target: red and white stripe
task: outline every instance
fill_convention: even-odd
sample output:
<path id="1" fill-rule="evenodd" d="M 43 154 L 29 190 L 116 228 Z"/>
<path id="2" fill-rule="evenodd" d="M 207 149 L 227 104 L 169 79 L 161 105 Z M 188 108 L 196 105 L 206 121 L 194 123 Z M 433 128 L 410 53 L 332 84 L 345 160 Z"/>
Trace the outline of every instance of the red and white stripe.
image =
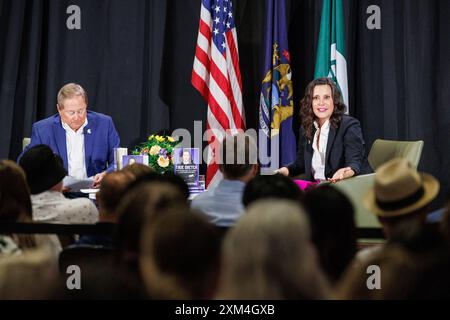
<path id="1" fill-rule="evenodd" d="M 226 53 L 222 54 L 216 47 L 212 39 L 212 18 L 210 12 L 204 7 L 202 2 L 198 37 L 191 81 L 192 85 L 200 92 L 208 104 L 207 123 L 207 130 L 210 129 L 208 137 L 208 150 L 206 184 L 208 186 L 213 186 L 222 178 L 215 159 L 215 152 L 223 139 L 227 130 L 230 130 L 232 134 L 236 133 L 239 129 L 245 130 L 245 117 L 242 99 L 242 84 L 239 63 L 237 39 L 236 29 L 234 28 L 227 32 L 225 37 L 226 45 Z"/>

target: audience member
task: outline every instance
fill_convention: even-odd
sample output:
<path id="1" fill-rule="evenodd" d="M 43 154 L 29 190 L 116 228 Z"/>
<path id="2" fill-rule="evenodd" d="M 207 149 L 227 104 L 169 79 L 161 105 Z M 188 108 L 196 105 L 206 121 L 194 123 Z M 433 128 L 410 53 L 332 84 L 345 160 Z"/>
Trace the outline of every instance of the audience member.
<path id="1" fill-rule="evenodd" d="M 121 200 L 123 197 L 128 186 L 134 179 L 131 173 L 118 171 L 116 172 L 108 173 L 102 180 L 99 190 L 96 195 L 99 212 L 99 221 L 95 224 L 106 226 L 112 229 L 116 224 L 118 220 L 118 214 L 117 210 Z M 91 245 L 107 247 L 113 247 L 113 240 L 111 235 L 87 235 L 81 237 L 76 243 L 76 245 Z"/>
<path id="2" fill-rule="evenodd" d="M 46 145 L 38 145 L 29 149 L 24 153 L 19 162 L 25 172 L 27 177 L 27 181 L 31 191 L 31 198 L 33 209 L 33 219 L 37 221 L 52 223 L 94 223 L 98 221 L 98 211 L 93 202 L 86 198 L 68 199 L 62 194 L 63 184 L 62 180 L 66 176 L 67 172 L 62 165 L 61 158 L 57 155 Z"/>
<path id="3" fill-rule="evenodd" d="M 217 285 L 219 266 L 221 237 L 216 228 L 208 222 L 204 216 L 183 207 L 181 208 L 174 208 L 154 218 L 148 219 L 143 230 L 141 241 L 140 268 L 148 293 L 152 298 L 161 299 L 209 299 L 213 297 Z"/>
<path id="4" fill-rule="evenodd" d="M 364 204 L 368 210 L 375 214 L 382 225 L 382 229 L 387 240 L 405 238 L 410 237 L 411 233 L 425 225 L 430 202 L 437 196 L 439 189 L 439 181 L 429 174 L 418 172 L 406 159 L 396 158 L 380 166 L 375 174 L 374 185 L 368 192 L 364 199 Z M 357 257 L 359 261 L 367 259 L 368 255 L 373 254 L 381 249 L 381 246 L 376 246 L 358 252 Z"/>
<path id="5" fill-rule="evenodd" d="M 448 272 L 450 265 L 450 252 L 448 246 L 439 234 L 429 225 L 423 225 L 413 229 L 407 237 L 390 242 L 376 253 L 371 255 L 367 260 L 359 264 L 354 264 L 348 269 L 337 287 L 336 294 L 338 298 L 347 299 L 381 299 L 385 300 L 392 299 L 446 299 L 450 298 L 450 276 Z"/>
<path id="6" fill-rule="evenodd" d="M 276 174 L 272 175 L 264 175 L 256 176 L 255 178 L 248 182 L 244 189 L 242 201 L 244 206 L 247 208 L 250 204 L 260 199 L 269 198 L 274 198 L 291 200 L 296 201 L 303 199 L 303 194 L 299 187 L 289 178 L 280 174 Z"/>
<path id="7" fill-rule="evenodd" d="M 30 198 L 30 192 L 26 180 L 25 174 L 21 167 L 12 161 L 8 160 L 0 160 L 0 223 L 5 222 L 32 223 L 32 206 Z M 47 246 L 51 249 L 56 256 L 62 248 L 56 236 L 40 235 L 12 234 L 14 235 L 0 235 L 0 255 L 10 255 L 21 254 L 23 250 L 26 250 L 38 247 Z"/>
<path id="8" fill-rule="evenodd" d="M 324 185 L 311 190 L 305 193 L 304 204 L 308 214 L 311 223 L 312 239 L 318 251 L 319 257 L 322 267 L 327 275 L 329 280 L 334 283 L 338 280 L 354 257 L 357 249 L 357 240 L 353 206 L 345 195 L 330 185 Z"/>
<path id="9" fill-rule="evenodd" d="M 221 227 L 231 227 L 240 217 L 244 211 L 244 207 L 242 203 L 242 197 L 245 186 L 249 181 L 255 177 L 258 172 L 257 155 L 257 151 L 255 143 L 249 135 L 240 133 L 233 136 L 227 136 L 221 145 L 220 152 L 223 161 L 219 165 L 220 172 L 223 174 L 223 178 L 216 187 L 210 188 L 193 199 L 192 204 L 193 208 L 201 210 L 214 225 Z"/>
<path id="10" fill-rule="evenodd" d="M 228 233 L 225 237 L 222 250 L 221 277 L 218 298 L 227 299 L 323 299 L 328 298 L 328 286 L 317 259 L 315 249 L 310 240 L 310 232 L 307 217 L 298 203 L 286 200 L 268 199 L 258 201 L 251 205 L 246 213 Z"/>
<path id="11" fill-rule="evenodd" d="M 137 271 L 137 265 L 140 248 L 140 238 L 142 227 L 147 216 L 151 216 L 161 213 L 166 209 L 174 205 L 188 206 L 186 198 L 181 189 L 176 187 L 170 182 L 154 181 L 152 182 L 140 183 L 127 192 L 120 204 L 118 210 L 119 221 L 117 226 L 115 238 L 115 245 L 118 262 L 134 271 Z"/>
<path id="12" fill-rule="evenodd" d="M 190 193 L 189 188 L 185 181 L 181 177 L 177 175 L 172 173 L 168 173 L 161 175 L 154 171 L 143 175 L 136 178 L 136 180 L 129 185 L 128 190 L 131 190 L 138 186 L 142 184 L 154 182 L 160 182 L 169 184 L 173 187 L 180 191 L 186 201 L 188 200 Z"/>
<path id="13" fill-rule="evenodd" d="M 155 170 L 151 167 L 150 166 L 139 163 L 133 163 L 135 164 L 127 165 L 120 171 L 132 174 L 135 178 L 135 179 L 139 179 L 141 177 L 151 173 L 155 173 Z"/>
<path id="14" fill-rule="evenodd" d="M 0 259 L 0 300 L 18 300 L 41 299 L 47 299 L 51 298 L 54 291 L 60 284 L 60 279 L 58 273 L 57 263 L 53 254 L 48 248 L 41 247 L 29 250 L 20 255 L 8 257 L 8 259 Z"/>

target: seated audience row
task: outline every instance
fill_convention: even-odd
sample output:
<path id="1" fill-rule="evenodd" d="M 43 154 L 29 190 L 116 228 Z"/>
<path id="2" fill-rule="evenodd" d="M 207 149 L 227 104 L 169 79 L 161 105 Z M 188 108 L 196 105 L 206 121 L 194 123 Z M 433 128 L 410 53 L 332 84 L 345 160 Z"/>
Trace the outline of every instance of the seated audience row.
<path id="1" fill-rule="evenodd" d="M 177 175 L 158 175 L 147 167 L 135 164 L 104 176 L 97 194 L 98 213 L 93 214 L 94 203 L 88 199 L 66 200 L 61 192 L 61 181 L 65 173 L 57 156 L 42 146 L 31 148 L 20 160 L 25 171 L 11 161 L 0 160 L 0 222 L 27 222 L 40 221 L 74 223 L 84 216 L 91 223 L 112 225 L 114 231 L 111 236 L 82 236 L 74 246 L 93 246 L 107 248 L 110 255 L 104 259 L 96 259 L 91 267 L 84 269 L 81 292 L 66 290 L 66 273 L 57 274 L 55 252 L 40 244 L 45 238 L 48 244 L 55 243 L 47 236 L 0 235 L 0 298 L 77 298 L 234 299 L 374 299 L 442 298 L 450 297 L 450 277 L 446 275 L 450 262 L 450 211 L 446 211 L 440 229 L 425 223 L 430 204 L 439 191 L 439 183 L 433 176 L 417 172 L 406 160 L 395 159 L 385 164 L 376 172 L 374 185 L 364 200 L 364 204 L 380 219 L 387 240 L 385 244 L 358 252 L 354 212 L 351 202 L 331 184 L 318 186 L 304 192 L 290 179 L 281 175 L 258 176 L 258 164 L 252 156 L 252 140 L 244 135 L 228 137 L 222 151 L 228 160 L 218 166 L 225 177 L 217 187 L 209 189 L 189 203 L 189 190 L 185 182 Z M 369 290 L 367 267 L 379 266 L 381 271 L 380 290 Z M 26 280 L 42 270 L 49 271 L 36 277 L 44 290 L 34 292 Z M 54 210 L 43 212 L 39 204 L 57 201 Z M 69 210 L 82 204 L 80 215 Z M 243 163 L 237 155 L 244 155 Z M 20 293 L 19 283 L 24 285 Z"/>

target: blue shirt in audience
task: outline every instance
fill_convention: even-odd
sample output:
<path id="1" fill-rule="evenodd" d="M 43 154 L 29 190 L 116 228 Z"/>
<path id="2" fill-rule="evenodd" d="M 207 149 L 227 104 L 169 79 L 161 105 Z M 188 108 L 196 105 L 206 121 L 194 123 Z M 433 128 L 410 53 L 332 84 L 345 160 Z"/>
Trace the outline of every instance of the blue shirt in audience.
<path id="1" fill-rule="evenodd" d="M 233 180 L 223 179 L 214 189 L 209 189 L 195 197 L 192 201 L 191 207 L 202 211 L 206 215 L 210 222 L 217 226 L 225 227 L 229 227 L 235 224 L 235 223 L 244 212 L 244 207 L 242 203 L 242 197 L 245 186 L 245 183 L 239 180 Z"/>
<path id="2" fill-rule="evenodd" d="M 441 222 L 441 221 L 446 209 L 445 208 L 441 208 L 428 214 L 427 216 L 427 220 L 425 220 L 429 223 L 437 223 Z"/>

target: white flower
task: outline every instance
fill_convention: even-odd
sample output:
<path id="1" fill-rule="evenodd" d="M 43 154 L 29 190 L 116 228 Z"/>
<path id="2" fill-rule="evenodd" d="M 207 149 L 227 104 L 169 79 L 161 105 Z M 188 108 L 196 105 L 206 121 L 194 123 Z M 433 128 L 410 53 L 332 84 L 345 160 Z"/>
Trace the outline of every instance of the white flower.
<path id="1" fill-rule="evenodd" d="M 161 147 L 157 145 L 155 145 L 151 147 L 149 153 L 149 154 L 153 156 L 154 155 L 160 154 L 159 153 L 161 149 Z"/>
<path id="2" fill-rule="evenodd" d="M 169 166 L 170 162 L 171 161 L 167 158 L 162 156 L 160 156 L 157 161 L 157 162 L 159 166 L 164 168 L 168 166 Z"/>

